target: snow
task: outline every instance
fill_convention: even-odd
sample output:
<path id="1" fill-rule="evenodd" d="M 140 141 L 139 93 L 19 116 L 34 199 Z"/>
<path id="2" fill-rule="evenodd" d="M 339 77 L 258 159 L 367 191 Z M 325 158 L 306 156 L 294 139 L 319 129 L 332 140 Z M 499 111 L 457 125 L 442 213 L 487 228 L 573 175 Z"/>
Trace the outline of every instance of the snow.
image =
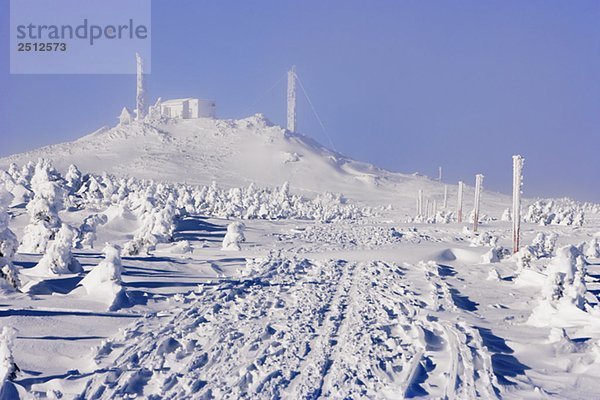
<path id="1" fill-rule="evenodd" d="M 228 250 L 239 251 L 241 250 L 240 243 L 245 241 L 245 237 L 243 232 L 245 228 L 244 224 L 240 222 L 233 222 L 227 226 L 227 232 L 223 240 L 222 246 L 222 250 Z"/>
<path id="2" fill-rule="evenodd" d="M 0 348 L 0 369 L 9 398 L 174 398 L 288 399 L 498 398 L 593 398 L 599 390 L 600 364 L 599 254 L 600 206 L 563 199 L 522 199 L 527 216 L 521 226 L 521 250 L 513 255 L 509 196 L 482 191 L 478 232 L 469 221 L 457 222 L 457 186 L 384 170 L 339 155 L 302 136 L 273 125 L 259 115 L 242 120 L 191 120 L 149 119 L 102 130 L 74 142 L 52 146 L 1 160 L 0 191 L 0 246 L 4 261 L 20 279 L 1 288 L 0 314 L 1 326 L 19 328 L 11 340 L 3 330 Z M 463 209 L 465 217 L 475 207 L 473 187 L 463 186 Z M 415 217 L 415 202 L 420 189 L 423 193 L 423 216 Z M 12 358 L 20 370 L 13 376 L 6 372 Z M 441 207 L 446 187 L 452 210 Z"/>
<path id="3" fill-rule="evenodd" d="M 125 290 L 122 285 L 121 277 L 122 271 L 122 264 L 120 254 L 120 249 L 118 246 L 107 244 L 103 250 L 105 258 L 86 275 L 79 283 L 86 291 L 88 298 L 95 299 L 106 304 L 109 310 L 115 310 L 123 306 L 127 305 L 128 302 Z"/>

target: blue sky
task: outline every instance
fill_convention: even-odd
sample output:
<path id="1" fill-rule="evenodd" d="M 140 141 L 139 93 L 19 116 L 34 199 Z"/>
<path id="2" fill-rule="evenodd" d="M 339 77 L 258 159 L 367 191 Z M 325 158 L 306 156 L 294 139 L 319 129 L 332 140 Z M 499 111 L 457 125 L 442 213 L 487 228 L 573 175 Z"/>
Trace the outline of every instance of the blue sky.
<path id="1" fill-rule="evenodd" d="M 152 74 L 147 78 L 150 99 L 190 96 L 215 98 L 220 117 L 239 118 L 260 111 L 277 124 L 285 122 L 285 87 L 283 82 L 265 94 L 293 63 L 339 152 L 396 171 L 437 175 L 437 166 L 443 166 L 448 183 L 461 179 L 471 184 L 476 173 L 485 173 L 484 187 L 509 193 L 511 189 L 511 154 L 520 153 L 525 156 L 525 196 L 568 196 L 600 202 L 600 1 L 274 1 L 230 1 L 156 0 L 152 2 Z M 8 1 L 0 2 L 0 50 L 5 56 L 0 59 L 0 156 L 76 138 L 105 125 L 114 123 L 122 105 L 134 106 L 135 78 L 131 75 L 8 75 Z M 329 143 L 305 100 L 300 98 L 298 130 L 324 143 Z"/>

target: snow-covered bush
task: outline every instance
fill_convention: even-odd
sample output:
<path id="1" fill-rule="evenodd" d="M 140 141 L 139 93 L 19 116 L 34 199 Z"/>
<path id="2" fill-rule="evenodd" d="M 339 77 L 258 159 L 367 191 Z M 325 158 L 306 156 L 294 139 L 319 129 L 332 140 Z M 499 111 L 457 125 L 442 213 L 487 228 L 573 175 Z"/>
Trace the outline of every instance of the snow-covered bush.
<path id="1" fill-rule="evenodd" d="M 83 287 L 87 295 L 94 300 L 107 304 L 110 311 L 127 305 L 128 301 L 125 290 L 122 285 L 121 277 L 122 271 L 122 264 L 120 254 L 120 248 L 115 245 L 107 244 L 103 250 L 105 255 L 105 259 L 92 269 L 81 281 L 79 285 Z"/>
<path id="2" fill-rule="evenodd" d="M 232 250 L 237 251 L 241 250 L 240 243 L 245 241 L 245 237 L 243 232 L 245 228 L 244 224 L 240 222 L 234 222 L 229 224 L 227 228 L 227 232 L 223 240 L 222 246 L 222 250 Z"/>
<path id="3" fill-rule="evenodd" d="M 600 240 L 597 236 L 588 241 L 585 247 L 585 256 L 588 258 L 600 258 Z"/>
<path id="4" fill-rule="evenodd" d="M 134 211 L 141 220 L 141 225 L 134 235 L 133 239 L 125 244 L 124 253 L 130 255 L 136 255 L 143 252 L 147 253 L 154 250 L 157 244 L 171 241 L 172 239 L 175 227 L 174 220 L 177 215 L 174 204 L 174 200 L 170 197 L 167 199 L 166 204 L 160 207 L 155 207 L 151 196 L 147 191 L 143 201 L 140 201 Z"/>
<path id="5" fill-rule="evenodd" d="M 525 270 L 532 270 L 534 266 L 534 261 L 542 258 L 551 257 L 555 249 L 558 236 L 554 233 L 548 234 L 541 232 L 536 235 L 536 236 L 530 245 L 523 246 L 514 256 L 517 264 L 517 274 L 521 274 Z"/>
<path id="6" fill-rule="evenodd" d="M 61 226 L 61 222 L 58 212 L 63 207 L 65 192 L 58 179 L 56 173 L 52 168 L 48 162 L 41 159 L 35 167 L 35 172 L 31 180 L 31 188 L 34 194 L 33 199 L 27 204 L 26 208 L 31 220 L 24 230 L 24 235 L 19 250 L 20 252 L 41 254 L 45 251 L 49 241 L 53 239 L 55 234 Z"/>
<path id="7" fill-rule="evenodd" d="M 536 326 L 555 326 L 567 323 L 568 318 L 575 317 L 574 313 L 589 311 L 589 307 L 586 303 L 585 297 L 587 290 L 585 281 L 586 271 L 586 262 L 579 248 L 571 244 L 558 249 L 547 267 L 547 279 L 542 289 L 542 299 L 539 304 L 533 311 L 529 319 L 529 323 Z"/>
<path id="8" fill-rule="evenodd" d="M 533 251 L 537 258 L 551 257 L 555 250 L 558 235 L 554 233 L 547 234 L 543 232 L 539 232 L 533 240 L 531 246 Z"/>
<path id="9" fill-rule="evenodd" d="M 500 246 L 494 246 L 486 253 L 482 257 L 481 262 L 486 264 L 489 263 L 494 263 L 499 262 L 510 255 L 510 250 L 504 247 Z"/>
<path id="10" fill-rule="evenodd" d="M 586 263 L 582 254 L 576 246 L 570 245 L 559 248 L 555 256 L 547 267 L 547 272 L 549 279 L 546 286 L 543 291 L 544 298 L 551 301 L 557 302 L 563 299 L 575 305 L 580 309 L 584 309 L 585 294 L 587 290 L 585 285 Z"/>
<path id="11" fill-rule="evenodd" d="M 42 257 L 37 265 L 31 271 L 38 275 L 57 275 L 83 272 L 81 265 L 72 255 L 72 249 L 75 233 L 73 229 L 64 223 L 56 235 L 54 240 L 50 242 L 47 250 Z"/>
<path id="12" fill-rule="evenodd" d="M 506 208 L 503 212 L 501 217 L 501 221 L 511 222 L 512 220 L 512 214 L 510 208 Z"/>
<path id="13" fill-rule="evenodd" d="M 79 249 L 84 248 L 94 248 L 94 243 L 96 239 L 96 231 L 98 226 L 101 225 L 106 224 L 109 218 L 104 214 L 93 214 L 86 217 L 80 227 L 79 227 L 77 236 L 74 242 L 74 247 Z"/>
<path id="14" fill-rule="evenodd" d="M 0 278 L 6 281 L 11 287 L 18 288 L 20 284 L 18 274 L 12 263 L 12 260 L 18 246 L 18 241 L 16 235 L 10 230 L 9 225 L 10 216 L 7 211 L 8 207 L 12 200 L 12 195 L 2 186 L 0 186 Z"/>
<path id="15" fill-rule="evenodd" d="M 471 239 L 471 246 L 479 247 L 482 246 L 488 247 L 487 246 L 495 247 L 498 241 L 498 237 L 487 232 L 483 232 L 478 234 L 476 232 Z"/>
<path id="16" fill-rule="evenodd" d="M 73 163 L 69 167 L 65 177 L 66 184 L 69 190 L 69 193 L 73 194 L 79 191 L 82 185 L 82 174 L 77 167 Z"/>
<path id="17" fill-rule="evenodd" d="M 534 223 L 542 225 L 571 225 L 580 226 L 584 224 L 584 206 L 580 203 L 567 199 L 561 199 L 559 200 L 538 200 L 529 206 L 523 218 L 525 222 Z"/>
<path id="18" fill-rule="evenodd" d="M 5 325 L 0 333 L 0 399 L 8 399 L 10 398 L 8 386 L 12 380 L 16 378 L 19 369 L 14 360 L 12 350 L 13 352 L 13 345 L 14 329 Z"/>

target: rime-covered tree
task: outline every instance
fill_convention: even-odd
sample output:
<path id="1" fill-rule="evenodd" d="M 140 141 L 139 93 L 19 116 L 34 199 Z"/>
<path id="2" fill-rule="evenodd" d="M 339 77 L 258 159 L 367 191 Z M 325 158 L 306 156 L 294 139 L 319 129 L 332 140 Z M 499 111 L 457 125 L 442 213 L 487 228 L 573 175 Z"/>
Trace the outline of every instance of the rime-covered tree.
<path id="1" fill-rule="evenodd" d="M 75 239 L 75 248 L 81 249 L 82 248 L 94 248 L 94 243 L 96 240 L 96 235 L 97 227 L 100 225 L 106 224 L 108 220 L 107 216 L 103 214 L 93 214 L 86 217 L 81 225 L 78 230 L 78 233 Z"/>
<path id="2" fill-rule="evenodd" d="M 10 399 L 12 396 L 12 392 L 9 388 L 10 382 L 16 378 L 19 369 L 14 360 L 13 355 L 13 345 L 14 329 L 5 325 L 0 333 L 0 399 Z"/>
<path id="3" fill-rule="evenodd" d="M 234 222 L 229 224 L 227 228 L 227 232 L 223 240 L 222 247 L 223 250 L 230 250 L 237 251 L 241 250 L 240 243 L 245 241 L 245 237 L 243 232 L 245 228 L 244 224 L 240 222 Z"/>
<path id="4" fill-rule="evenodd" d="M 55 240 L 51 241 L 46 251 L 34 269 L 36 273 L 43 275 L 57 275 L 83 272 L 81 265 L 72 254 L 72 249 L 75 233 L 73 229 L 68 224 L 63 224 L 55 236 Z"/>
<path id="5" fill-rule="evenodd" d="M 4 279 L 9 285 L 15 288 L 19 287 L 20 283 L 17 271 L 12 264 L 12 260 L 18 246 L 18 241 L 16 235 L 10 230 L 9 225 L 10 217 L 7 211 L 8 210 L 8 206 L 12 200 L 12 195 L 2 186 L 0 186 L 0 279 Z"/>
<path id="6" fill-rule="evenodd" d="M 76 193 L 81 188 L 82 182 L 82 174 L 79 170 L 76 165 L 72 164 L 69 167 L 65 177 L 66 184 L 71 194 Z"/>
<path id="7" fill-rule="evenodd" d="M 24 230 L 24 234 L 19 251 L 27 253 L 35 253 L 40 254 L 45 251 L 49 241 L 53 239 L 55 234 L 61 226 L 61 222 L 58 212 L 63 208 L 64 202 L 65 191 L 53 171 L 50 165 L 46 161 L 42 160 L 35 166 L 35 172 L 31 180 L 31 188 L 34 194 L 33 199 L 27 204 L 26 208 L 31 220 Z"/>
<path id="8" fill-rule="evenodd" d="M 83 287 L 89 296 L 107 304 L 110 310 L 114 310 L 124 305 L 127 301 L 126 293 L 121 283 L 122 264 L 119 246 L 108 244 L 102 249 L 106 257 L 84 277 L 79 284 Z"/>

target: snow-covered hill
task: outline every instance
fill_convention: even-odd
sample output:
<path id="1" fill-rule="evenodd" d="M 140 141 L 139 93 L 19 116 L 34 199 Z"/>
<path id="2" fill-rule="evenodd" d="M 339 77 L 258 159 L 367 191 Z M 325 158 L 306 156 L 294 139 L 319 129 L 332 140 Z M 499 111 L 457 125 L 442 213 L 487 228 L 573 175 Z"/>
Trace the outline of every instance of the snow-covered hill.
<path id="1" fill-rule="evenodd" d="M 328 149 L 308 137 L 292 133 L 271 123 L 261 115 L 257 115 L 242 120 L 197 119 L 142 122 L 101 129 L 76 141 L 54 145 L 0 159 L 0 169 L 6 169 L 13 162 L 19 165 L 40 158 L 49 159 L 59 169 L 64 171 L 73 162 L 83 171 L 100 173 L 105 171 L 109 173 L 165 181 L 207 185 L 214 181 L 223 186 L 245 186 L 252 182 L 262 187 L 270 187 L 289 182 L 292 190 L 309 195 L 327 191 L 341 193 L 350 199 L 375 205 L 391 204 L 405 212 L 413 212 L 417 189 L 423 189 L 426 196 L 437 199 L 441 205 L 444 185 L 421 176 L 389 172 L 367 163 L 353 160 Z M 508 198 L 494 194 L 484 197 L 484 212 L 486 203 L 494 205 L 496 210 L 508 206 Z M 467 188 L 465 202 L 467 207 L 472 196 Z M 449 195 L 454 195 L 457 187 L 451 186 Z"/>

